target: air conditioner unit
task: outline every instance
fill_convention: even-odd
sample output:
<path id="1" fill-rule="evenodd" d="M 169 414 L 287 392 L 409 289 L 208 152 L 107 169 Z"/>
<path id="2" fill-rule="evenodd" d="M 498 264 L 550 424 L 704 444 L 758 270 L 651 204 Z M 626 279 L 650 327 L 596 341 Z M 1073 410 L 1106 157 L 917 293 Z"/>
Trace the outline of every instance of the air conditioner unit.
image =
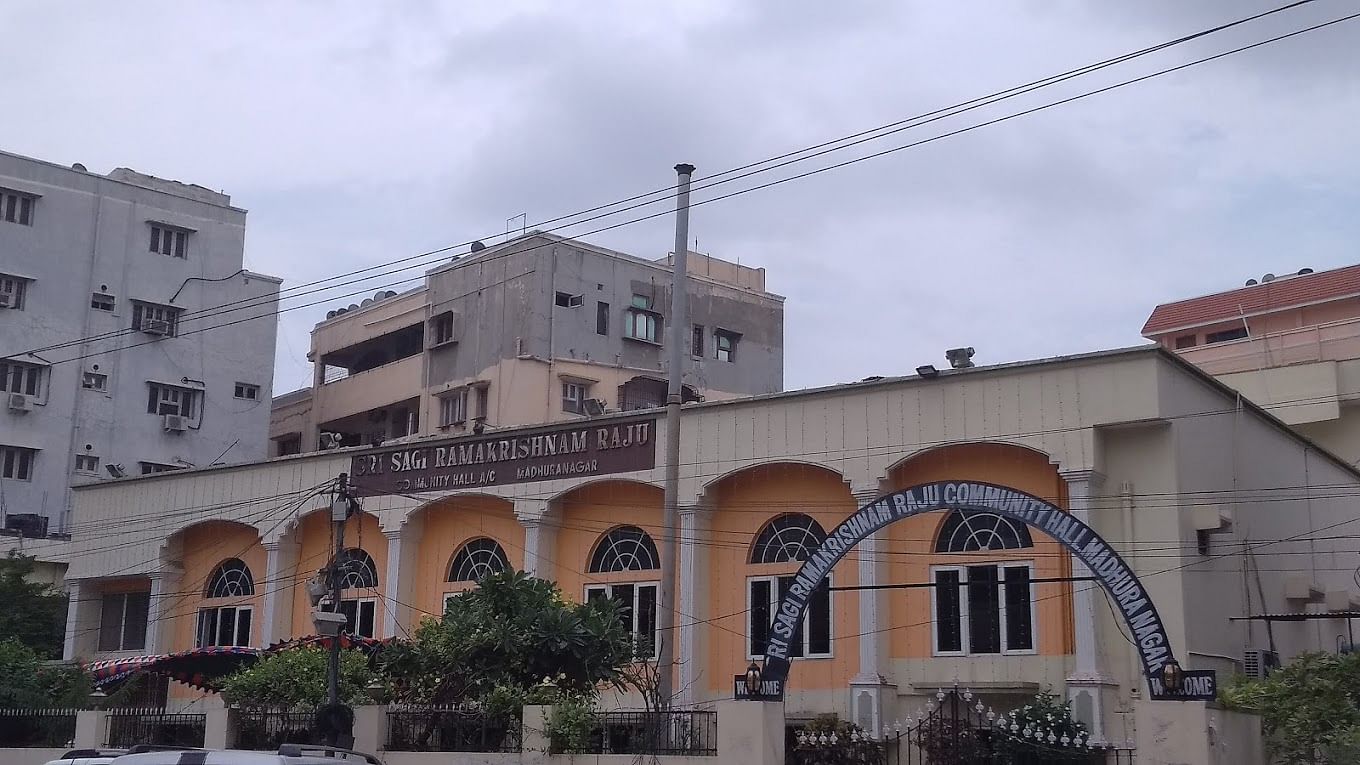
<path id="1" fill-rule="evenodd" d="M 16 302 L 14 294 L 7 292 L 0 292 L 0 308 L 12 308 Z"/>
<path id="2" fill-rule="evenodd" d="M 7 398 L 7 405 L 9 410 L 15 412 L 27 412 L 32 410 L 33 403 L 30 397 L 21 393 L 10 393 Z"/>
<path id="3" fill-rule="evenodd" d="M 182 415 L 170 414 L 166 414 L 162 416 L 164 430 L 168 432 L 183 432 L 187 430 L 188 424 L 187 418 Z"/>
<path id="4" fill-rule="evenodd" d="M 171 324 L 168 320 L 154 319 L 142 320 L 140 327 L 141 331 L 147 334 L 161 336 L 166 336 L 171 334 L 172 330 Z"/>
<path id="5" fill-rule="evenodd" d="M 1243 665 L 1243 672 L 1247 677 L 1255 679 L 1263 679 L 1274 669 L 1280 666 L 1278 654 L 1274 651 L 1262 649 L 1249 649 L 1244 652 Z"/>

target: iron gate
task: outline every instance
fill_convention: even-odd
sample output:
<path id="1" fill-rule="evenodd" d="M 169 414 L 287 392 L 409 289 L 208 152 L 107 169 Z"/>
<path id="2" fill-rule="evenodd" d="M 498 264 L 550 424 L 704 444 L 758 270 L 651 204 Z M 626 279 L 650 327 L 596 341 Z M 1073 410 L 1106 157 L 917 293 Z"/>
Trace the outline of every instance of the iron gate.
<path id="1" fill-rule="evenodd" d="M 785 757 L 789 765 L 1049 765 L 1135 765 L 1134 749 L 1090 744 L 1083 732 L 1065 729 L 1060 720 L 1030 721 L 1014 713 L 995 713 L 969 690 L 939 691 L 918 714 L 874 732 L 852 729 L 848 733 L 799 731 Z"/>

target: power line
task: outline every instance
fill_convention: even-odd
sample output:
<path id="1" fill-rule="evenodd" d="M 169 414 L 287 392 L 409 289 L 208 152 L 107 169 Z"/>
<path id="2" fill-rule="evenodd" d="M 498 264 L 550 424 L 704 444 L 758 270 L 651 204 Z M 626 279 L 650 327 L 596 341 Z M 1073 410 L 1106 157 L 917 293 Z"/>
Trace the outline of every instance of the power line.
<path id="1" fill-rule="evenodd" d="M 1010 120 L 1022 116 L 1028 115 L 1054 107 L 1113 90 L 1128 85 L 1137 83 L 1231 55 L 1273 43 L 1355 18 L 1360 14 L 1354 14 L 1281 35 L 1248 45 L 1243 46 L 1210 56 L 1128 80 L 1029 109 L 1007 115 L 948 132 L 935 136 L 870 154 L 801 173 L 707 199 L 690 203 L 689 207 L 697 206 L 727 199 L 778 185 L 847 166 L 932 142 Z M 1262 16 L 1296 7 L 1313 0 L 1304 0 L 1304 2 L 1295 3 L 1255 16 L 1208 30 L 1183 38 L 1165 43 L 1143 51 L 1139 51 L 1111 60 L 1111 62 L 1120 63 L 1131 58 L 1161 49 L 1209 34 L 1259 18 Z M 322 300 L 275 310 L 207 327 L 197 329 L 175 335 L 177 337 L 181 337 L 212 329 L 217 329 L 261 318 L 278 315 L 285 312 L 296 310 L 337 299 L 336 295 Z M 643 216 L 619 223 L 614 224 L 583 233 L 574 235 L 576 238 L 611 230 L 665 215 L 672 214 L 670 210 L 663 211 Z M 160 341 L 156 339 L 133 344 L 126 347 L 82 354 L 77 356 L 51 362 L 51 364 L 66 363 L 96 356 L 120 351 Z M 102 336 L 94 336 L 90 338 L 84 338 L 16 354 L 12 357 L 35 354 L 92 341 Z M 1029 87 L 1031 89 L 1020 92 L 1026 92 L 1057 83 L 1078 75 L 1066 73 L 1041 80 L 1021 88 Z M 485 256 L 474 261 L 483 264 L 490 261 L 530 251 L 543 247 L 553 246 L 557 243 L 552 242 L 509 253 L 504 253 Z M 358 280 L 330 286 L 313 292 L 323 291 L 350 284 L 377 278 L 381 276 L 395 274 L 418 266 L 409 266 L 397 270 L 371 275 Z M 983 99 L 974 99 L 948 109 L 958 109 L 954 113 L 941 116 L 933 116 L 921 123 L 932 122 L 942 118 L 973 109 L 986 104 L 977 104 L 969 106 L 964 106 Z M 270 296 L 261 302 L 251 305 L 231 309 L 221 313 L 229 313 L 266 305 L 285 299 L 275 296 Z M 382 285 L 376 288 L 381 289 L 399 286 L 424 277 L 417 276 Z M 1101 63 L 1073 71 L 1085 74 L 1087 69 L 1093 71 L 1113 64 L 1102 62 Z M 424 254 L 405 259 L 410 260 L 432 254 L 444 252 L 453 248 L 451 246 Z M 361 290 L 343 295 L 338 297 L 347 297 L 365 293 L 375 288 L 370 286 Z M 609 214 L 588 219 L 571 224 L 572 226 L 602 217 L 608 217 L 627 210 L 620 210 Z M 123 334 L 129 334 L 134 331 L 130 329 L 124 330 L 120 329 L 114 333 L 106 333 L 105 337 L 117 336 Z M 945 109 L 936 111 L 902 121 L 918 120 L 928 115 L 935 115 Z M 352 273 L 359 273 L 391 265 L 390 263 L 359 270 Z M 730 181 L 713 182 L 707 186 L 700 186 L 695 190 L 700 190 L 725 183 Z M 884 136 L 900 131 L 907 128 L 896 128 Z M 206 311 L 211 309 L 207 309 L 196 318 L 207 318 Z M 824 151 L 807 157 L 818 156 L 829 152 Z M 1021 93 L 1017 92 L 1003 97 L 1008 98 Z M 856 145 L 865 141 L 861 140 L 849 145 Z M 344 277 L 331 277 L 323 281 Z M 233 303 L 227 303 L 223 307 L 234 305 Z M 187 320 L 190 316 L 186 315 L 182 319 Z M 891 123 L 896 126 L 901 123 Z M 403 262 L 399 260 L 391 263 Z M 1001 91 L 1002 94 L 1010 91 Z M 783 164 L 791 164 L 790 161 Z M 667 201 L 664 199 L 655 201 Z M 1034 83 L 1045 83 L 1040 85 Z M 289 296 L 296 297 L 301 295 Z M 756 173 L 747 173 L 751 175 Z M 557 229 L 567 227 L 563 226 Z"/>

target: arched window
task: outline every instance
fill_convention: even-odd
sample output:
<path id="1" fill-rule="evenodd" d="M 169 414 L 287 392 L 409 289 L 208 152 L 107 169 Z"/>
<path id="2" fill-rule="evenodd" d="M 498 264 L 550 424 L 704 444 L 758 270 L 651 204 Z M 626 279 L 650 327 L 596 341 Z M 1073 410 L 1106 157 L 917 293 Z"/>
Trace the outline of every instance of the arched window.
<path id="1" fill-rule="evenodd" d="M 637 526 L 619 526 L 610 531 L 598 542 L 590 560 L 589 573 L 604 573 L 651 570 L 659 568 L 659 557 L 657 549 L 650 536 Z"/>
<path id="2" fill-rule="evenodd" d="M 509 566 L 504 550 L 497 542 L 488 538 L 478 538 L 468 542 L 456 553 L 451 563 L 447 578 L 447 582 L 476 582 L 489 575 L 506 571 Z"/>
<path id="3" fill-rule="evenodd" d="M 768 523 L 759 533 L 751 551 L 750 563 L 780 563 L 807 560 L 826 538 L 824 530 L 816 520 L 805 514 L 785 514 L 777 517 Z"/>
<path id="4" fill-rule="evenodd" d="M 984 512 L 968 512 L 956 510 L 949 514 L 942 525 L 935 544 L 935 553 L 951 553 L 1019 549 L 1032 547 L 1033 543 L 1027 527 L 996 514 Z"/>
<path id="5" fill-rule="evenodd" d="M 253 577 L 247 565 L 238 558 L 230 558 L 221 562 L 211 574 L 206 592 L 206 598 L 221 598 L 249 596 L 254 594 Z"/>
<path id="6" fill-rule="evenodd" d="M 340 573 L 341 581 L 341 587 L 345 589 L 360 589 L 375 588 L 379 585 L 375 563 L 366 551 L 358 548 L 350 548 L 344 550 L 336 560 L 337 569 Z"/>

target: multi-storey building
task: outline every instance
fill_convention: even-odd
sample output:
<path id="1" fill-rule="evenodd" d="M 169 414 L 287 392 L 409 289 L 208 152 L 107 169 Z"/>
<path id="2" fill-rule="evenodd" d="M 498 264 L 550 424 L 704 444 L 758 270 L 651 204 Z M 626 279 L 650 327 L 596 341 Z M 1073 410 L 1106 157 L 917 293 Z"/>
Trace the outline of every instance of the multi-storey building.
<path id="1" fill-rule="evenodd" d="M 480 248 L 428 272 L 423 286 L 401 294 L 381 292 L 360 304 L 334 310 L 312 331 L 313 386 L 276 398 L 270 434 L 275 456 L 336 446 L 368 445 L 411 435 L 454 435 L 499 427 L 548 422 L 663 405 L 666 393 L 666 342 L 672 275 L 668 257 L 653 262 L 574 240 L 535 232 L 493 247 Z M 783 367 L 783 298 L 765 290 L 764 271 L 692 252 L 689 257 L 690 288 L 687 366 L 684 371 L 686 400 L 715 400 L 781 391 Z"/>
<path id="2" fill-rule="evenodd" d="M 243 269 L 246 211 L 232 206 L 224 193 L 119 168 L 106 175 L 0 152 L 0 505 L 7 529 L 33 535 L 64 531 L 72 483 L 265 457 L 276 325 L 273 319 L 280 280 Z"/>
<path id="3" fill-rule="evenodd" d="M 1156 306 L 1141 333 L 1215 376 L 1313 440 L 1355 464 L 1360 461 L 1360 264 L 1319 272 L 1304 268 L 1293 274 L 1249 279 L 1244 287 Z"/>

